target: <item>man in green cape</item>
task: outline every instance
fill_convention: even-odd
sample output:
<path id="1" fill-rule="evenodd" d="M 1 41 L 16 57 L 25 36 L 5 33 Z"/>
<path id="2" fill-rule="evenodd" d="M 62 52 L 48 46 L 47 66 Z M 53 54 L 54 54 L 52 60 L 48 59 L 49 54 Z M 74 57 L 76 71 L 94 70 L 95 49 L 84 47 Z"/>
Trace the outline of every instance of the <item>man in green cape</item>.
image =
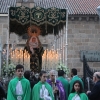
<path id="1" fill-rule="evenodd" d="M 64 88 L 65 94 L 65 99 L 67 100 L 68 99 L 69 91 L 69 84 L 68 80 L 64 78 L 64 76 L 65 72 L 62 70 L 58 70 L 58 76 L 57 80 L 59 80 L 62 84 Z"/>
<path id="2" fill-rule="evenodd" d="M 31 90 L 30 89 L 30 85 L 29 81 L 25 78 L 23 77 L 24 67 L 25 66 L 23 66 L 19 64 L 19 65 L 16 66 L 16 74 L 17 76 L 9 82 L 7 96 L 7 100 L 30 100 Z"/>
<path id="3" fill-rule="evenodd" d="M 33 89 L 32 90 L 32 100 L 54 100 L 53 90 L 52 89 L 50 85 L 46 82 L 46 76 L 47 78 L 46 73 L 45 71 L 41 71 L 39 77 L 40 75 L 40 81 L 36 84 L 35 85 Z"/>
<path id="4" fill-rule="evenodd" d="M 79 76 L 77 74 L 77 69 L 73 68 L 71 71 L 71 74 L 72 78 L 70 82 L 70 85 L 69 94 L 72 90 L 72 88 L 75 81 L 78 80 L 81 82 L 83 90 L 84 90 L 83 80 L 82 82 L 81 78 L 79 78 Z"/>

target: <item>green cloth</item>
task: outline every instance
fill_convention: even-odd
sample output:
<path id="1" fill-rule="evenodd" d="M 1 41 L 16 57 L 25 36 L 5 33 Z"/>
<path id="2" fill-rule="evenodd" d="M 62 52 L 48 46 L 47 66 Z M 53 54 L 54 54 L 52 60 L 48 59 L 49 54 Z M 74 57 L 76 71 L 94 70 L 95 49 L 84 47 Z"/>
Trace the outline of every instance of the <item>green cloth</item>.
<path id="1" fill-rule="evenodd" d="M 21 81 L 22 88 L 23 92 L 23 95 L 20 96 L 22 96 L 22 100 L 30 100 L 31 91 L 30 89 L 30 85 L 29 81 L 25 78 L 23 77 L 21 78 L 16 77 L 10 81 L 8 86 L 7 99 L 8 100 L 17 100 L 16 91 L 15 93 L 16 89 L 16 86 L 19 80 Z"/>
<path id="2" fill-rule="evenodd" d="M 62 84 L 64 88 L 66 94 L 66 98 L 68 98 L 69 92 L 69 84 L 68 80 L 61 76 L 62 77 L 58 77 L 57 80 L 59 80 Z"/>
<path id="3" fill-rule="evenodd" d="M 80 93 L 79 95 L 81 100 L 88 100 L 88 98 L 86 94 L 84 93 Z M 75 93 L 70 93 L 68 99 L 68 100 L 72 100 L 72 98 L 76 95 L 76 91 Z"/>
<path id="4" fill-rule="evenodd" d="M 53 91 L 51 87 L 47 82 L 43 83 L 40 81 L 36 84 L 35 85 L 32 90 L 32 100 L 44 100 L 40 98 L 40 90 L 43 84 L 44 84 L 49 93 L 49 94 L 52 99 L 53 100 L 54 100 L 54 98 Z"/>
<path id="5" fill-rule="evenodd" d="M 70 86 L 69 93 L 71 93 L 73 86 L 74 82 L 77 80 L 79 80 L 81 82 L 83 90 L 84 88 L 83 81 L 81 80 L 82 79 L 77 76 L 79 75 L 75 75 L 75 77 L 74 75 L 70 82 Z"/>
<path id="6" fill-rule="evenodd" d="M 10 22 L 9 29 L 10 27 L 10 32 L 12 32 L 20 36 L 25 35 L 23 34 L 27 33 L 27 28 L 32 25 L 32 24 L 38 26 L 34 29 L 38 30 L 36 29 L 41 28 L 41 34 L 39 34 L 43 36 L 47 35 L 47 31 L 49 35 L 50 34 L 51 34 L 54 29 L 54 33 L 53 31 L 54 35 L 55 35 L 59 33 L 58 26 L 59 28 L 59 24 L 61 24 L 60 28 L 62 29 L 66 22 L 67 21 L 69 21 L 66 18 L 67 12 L 68 14 L 67 9 L 62 9 L 54 7 L 52 7 L 47 9 L 41 8 L 43 7 L 38 6 L 31 8 L 23 6 L 19 6 L 21 7 L 10 7 L 9 12 L 9 22 L 10 20 L 9 24 Z M 46 24 L 48 28 L 45 29 L 45 24 Z M 23 0 L 18 0 L 21 1 Z M 30 0 L 33 1 L 35 0 Z M 24 36 L 23 38 L 25 38 Z"/>

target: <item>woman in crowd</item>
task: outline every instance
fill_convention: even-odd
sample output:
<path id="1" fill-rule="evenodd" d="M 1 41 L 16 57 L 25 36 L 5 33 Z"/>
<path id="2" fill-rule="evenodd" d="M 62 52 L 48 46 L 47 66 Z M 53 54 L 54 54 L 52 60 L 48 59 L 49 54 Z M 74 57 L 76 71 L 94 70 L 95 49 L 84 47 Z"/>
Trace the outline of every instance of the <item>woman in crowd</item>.
<path id="1" fill-rule="evenodd" d="M 88 100 L 88 97 L 87 96 L 83 91 L 81 82 L 77 80 L 77 81 L 74 82 L 72 90 L 70 94 L 69 95 L 68 100 Z"/>

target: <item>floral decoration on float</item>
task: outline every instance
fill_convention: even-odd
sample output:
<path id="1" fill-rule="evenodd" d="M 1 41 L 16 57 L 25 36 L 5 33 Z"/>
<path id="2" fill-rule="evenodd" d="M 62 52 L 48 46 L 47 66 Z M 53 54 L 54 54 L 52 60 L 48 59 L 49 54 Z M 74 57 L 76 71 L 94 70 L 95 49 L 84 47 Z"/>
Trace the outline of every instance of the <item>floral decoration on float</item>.
<path id="1" fill-rule="evenodd" d="M 63 70 L 67 76 L 70 74 L 70 69 L 68 67 L 61 63 L 60 62 L 57 68 L 57 72 L 59 70 Z"/>

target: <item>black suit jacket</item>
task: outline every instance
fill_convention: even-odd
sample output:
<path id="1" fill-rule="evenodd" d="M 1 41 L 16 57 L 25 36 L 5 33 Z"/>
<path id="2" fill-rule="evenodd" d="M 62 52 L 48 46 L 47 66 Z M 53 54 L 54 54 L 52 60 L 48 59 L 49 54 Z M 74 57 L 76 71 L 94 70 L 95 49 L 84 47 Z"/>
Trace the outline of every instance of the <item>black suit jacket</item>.
<path id="1" fill-rule="evenodd" d="M 90 100 L 100 100 L 100 81 L 98 81 L 94 86 L 92 90 L 90 91 L 92 92 L 87 94 L 89 99 Z"/>
<path id="2" fill-rule="evenodd" d="M 0 100 L 3 100 L 1 99 L 6 98 L 6 94 L 4 89 L 3 88 L 2 84 L 0 82 Z"/>

